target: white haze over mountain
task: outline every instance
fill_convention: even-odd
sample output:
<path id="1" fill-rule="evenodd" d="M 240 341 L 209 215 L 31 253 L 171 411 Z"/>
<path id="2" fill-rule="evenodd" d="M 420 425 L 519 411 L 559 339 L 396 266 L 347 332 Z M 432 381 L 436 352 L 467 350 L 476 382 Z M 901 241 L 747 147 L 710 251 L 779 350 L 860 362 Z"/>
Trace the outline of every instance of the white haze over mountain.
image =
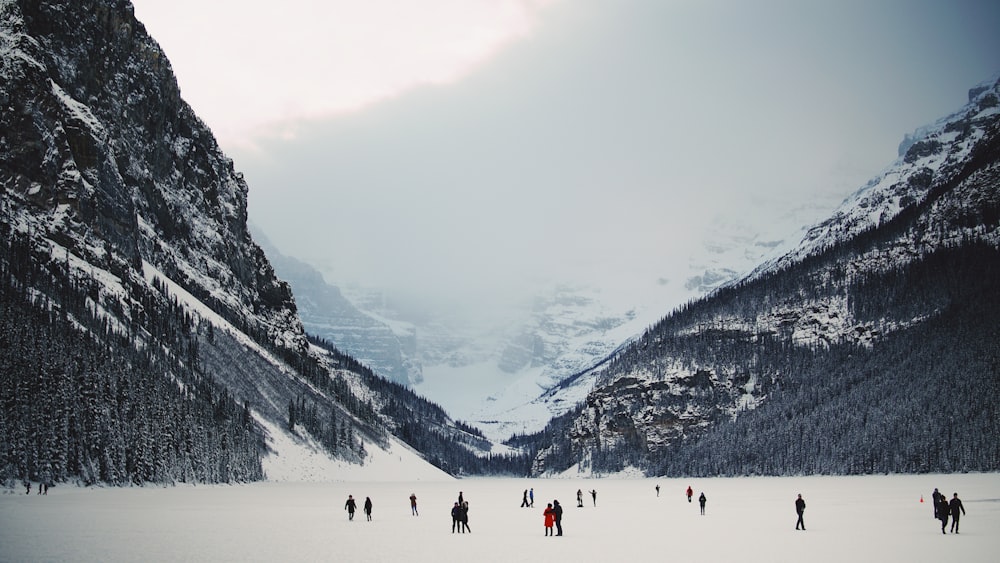
<path id="1" fill-rule="evenodd" d="M 545 281 L 601 287 L 608 301 L 627 301 L 649 292 L 672 292 L 666 302 L 685 298 L 681 276 L 707 243 L 787 237 L 788 216 L 799 225 L 819 219 L 893 159 L 902 134 L 962 105 L 967 89 L 1000 68 L 1000 7 L 992 2 L 601 2 L 591 0 L 517 3 L 516 18 L 472 14 L 452 3 L 429 2 L 451 51 L 467 63 L 441 80 L 400 82 L 391 96 L 371 97 L 370 104 L 335 104 L 363 75 L 365 64 L 331 66 L 352 56 L 367 65 L 369 74 L 394 67 L 379 55 L 397 38 L 396 52 L 431 48 L 434 37 L 393 31 L 414 16 L 390 8 L 362 10 L 348 1 L 323 7 L 292 2 L 296 27 L 283 25 L 271 2 L 241 2 L 237 13 L 153 0 L 137 1 L 137 14 L 164 46 L 186 96 L 204 90 L 208 75 L 217 97 L 232 89 L 224 116 L 218 104 L 195 108 L 210 126 L 230 114 L 252 121 L 261 113 L 253 101 L 277 96 L 288 116 L 278 135 L 220 137 L 250 185 L 250 216 L 283 252 L 317 266 L 332 284 L 357 282 L 409 297 L 423 309 L 493 319 Z M 472 47 L 446 30 L 461 29 L 462 18 L 499 39 Z M 251 39 L 267 47 L 251 50 L 205 51 L 214 45 Z M 293 111 L 311 100 L 329 98 L 327 108 L 304 114 Z M 365 45 L 360 28 L 384 31 L 377 46 Z M 356 36 L 354 45 L 322 44 L 318 38 Z M 313 81 L 301 84 L 283 77 L 287 66 Z M 220 37 L 192 36 L 192 30 L 209 30 Z M 483 2 L 475 6 L 496 8 L 512 4 Z"/>
<path id="2" fill-rule="evenodd" d="M 492 315 L 532 292 L 537 282 L 561 281 L 602 287 L 608 299 L 626 299 L 652 291 L 672 291 L 682 299 L 677 271 L 721 228 L 779 238 L 787 233 L 768 233 L 780 217 L 808 208 L 802 222 L 817 220 L 894 158 L 902 134 L 963 104 L 968 87 L 993 74 L 1000 65 L 997 6 L 988 2 L 927 3 L 900 2 L 766 3 L 614 1 L 568 1 L 533 5 L 533 24 L 451 81 L 416 87 L 359 110 L 289 123 L 284 137 L 257 137 L 249 150 L 245 139 L 220 139 L 250 184 L 251 217 L 282 251 L 317 266 L 331 283 L 385 287 L 433 310 Z M 269 74 L 284 60 L 323 76 L 326 60 L 348 55 L 300 48 L 286 36 L 319 33 L 338 15 L 357 18 L 342 4 L 297 20 L 305 29 L 253 26 L 254 3 L 241 3 L 239 26 L 225 26 L 226 14 L 203 10 L 176 13 L 177 19 L 219 18 L 217 32 L 266 38 L 270 56 L 254 58 L 259 74 L 234 76 L 232 104 L 238 108 L 251 90 L 281 91 Z M 184 93 L 199 79 L 184 53 L 196 45 L 164 19 L 147 22 L 172 59 Z M 318 97 L 336 98 L 340 89 L 323 90 L 321 82 L 286 93 L 288 107 Z M 199 57 L 219 75 L 242 67 L 201 51 Z M 356 23 L 373 27 L 397 25 L 390 9 L 378 19 Z M 359 45 L 351 54 L 365 61 L 374 56 Z"/>

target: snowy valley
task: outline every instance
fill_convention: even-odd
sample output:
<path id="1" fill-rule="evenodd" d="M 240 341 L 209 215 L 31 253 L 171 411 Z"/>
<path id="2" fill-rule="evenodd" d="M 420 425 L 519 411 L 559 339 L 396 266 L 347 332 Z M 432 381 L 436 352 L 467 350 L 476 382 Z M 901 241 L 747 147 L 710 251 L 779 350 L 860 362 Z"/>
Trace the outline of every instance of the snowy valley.
<path id="1" fill-rule="evenodd" d="M 521 306 L 500 308 L 502 322 L 480 323 L 372 288 L 337 285 L 313 268 L 266 246 L 248 227 L 248 184 L 180 93 L 168 60 L 125 1 L 0 1 L 0 176 L 0 479 L 9 492 L 23 482 L 68 485 L 218 484 L 263 481 L 337 481 L 386 468 L 427 479 L 476 476 L 589 477 L 600 475 L 690 477 L 986 472 L 1000 469 L 997 300 L 1000 269 L 1000 83 L 996 77 L 973 88 L 962 109 L 906 138 L 897 161 L 835 210 L 820 203 L 772 223 L 771 233 L 708 225 L 700 247 L 684 264 L 616 290 L 579 280 L 546 283 Z M 936 415 L 941 401 L 964 408 L 961 420 Z M 791 234 L 812 223 L 801 240 Z"/>

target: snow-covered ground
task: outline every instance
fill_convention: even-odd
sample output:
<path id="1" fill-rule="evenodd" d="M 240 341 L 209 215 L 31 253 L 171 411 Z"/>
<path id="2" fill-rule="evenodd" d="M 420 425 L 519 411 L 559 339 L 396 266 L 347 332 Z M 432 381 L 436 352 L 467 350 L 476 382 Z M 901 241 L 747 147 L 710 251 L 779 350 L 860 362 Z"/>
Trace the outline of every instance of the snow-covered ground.
<path id="1" fill-rule="evenodd" d="M 703 479 L 450 479 L 392 482 L 381 473 L 372 479 L 321 483 L 273 482 L 248 485 L 121 488 L 81 488 L 65 485 L 51 489 L 46 497 L 16 489 L 0 493 L 0 561 L 39 561 L 403 561 L 415 563 L 457 560 L 481 562 L 546 561 L 822 562 L 959 561 L 966 563 L 996 561 L 1000 548 L 1000 474 Z M 958 491 L 968 513 L 961 519 L 961 533 L 942 535 L 927 500 L 936 486 L 949 495 Z M 542 510 L 551 499 L 559 499 L 565 508 L 563 537 L 544 537 Z M 470 534 L 451 534 L 449 510 L 460 490 L 470 503 Z M 793 501 L 799 492 L 808 503 L 804 518 L 809 531 L 796 531 Z M 688 485 L 708 496 L 706 515 L 700 516 L 697 501 L 688 504 L 683 493 Z M 359 501 L 359 512 L 352 523 L 343 508 L 349 493 Z M 534 488 L 535 508 L 519 508 L 523 490 Z M 366 521 L 360 507 L 366 497 L 373 499 L 373 521 Z M 411 515 L 408 496 L 417 495 L 419 516 Z M 576 490 L 584 491 L 585 508 L 576 508 Z M 587 492 L 593 489 L 598 492 L 596 508 Z"/>

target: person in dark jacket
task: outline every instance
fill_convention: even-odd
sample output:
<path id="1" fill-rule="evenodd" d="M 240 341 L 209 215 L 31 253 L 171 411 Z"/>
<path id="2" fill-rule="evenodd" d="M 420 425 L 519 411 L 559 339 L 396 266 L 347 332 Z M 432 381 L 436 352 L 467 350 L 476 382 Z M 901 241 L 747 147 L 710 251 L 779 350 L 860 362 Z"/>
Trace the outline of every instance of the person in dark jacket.
<path id="1" fill-rule="evenodd" d="M 417 498 L 415 493 L 411 493 L 409 498 L 411 506 L 411 515 L 418 516 L 417 502 Z"/>
<path id="2" fill-rule="evenodd" d="M 943 494 L 940 497 L 938 508 L 938 517 L 941 522 L 941 530 L 942 534 L 946 534 L 946 529 L 950 511 L 950 507 L 948 501 Z"/>
<path id="3" fill-rule="evenodd" d="M 468 521 L 469 503 L 466 501 L 460 505 L 460 523 L 464 534 L 466 532 L 471 533 L 471 529 L 468 525 Z"/>
<path id="4" fill-rule="evenodd" d="M 526 488 L 523 493 L 522 502 L 521 507 L 529 507 L 530 505 L 528 498 L 528 491 Z"/>
<path id="5" fill-rule="evenodd" d="M 367 521 L 371 521 L 372 503 L 370 497 L 366 497 L 366 500 L 364 504 L 364 511 L 366 515 Z"/>
<path id="6" fill-rule="evenodd" d="M 700 514 L 703 515 L 705 514 L 705 508 L 707 500 L 707 498 L 704 493 L 705 492 L 701 492 L 698 501 L 699 499 L 700 510 Z"/>
<path id="7" fill-rule="evenodd" d="M 352 521 L 356 510 L 356 502 L 351 494 L 349 496 L 345 504 L 345 508 L 349 514 L 349 520 Z"/>
<path id="8" fill-rule="evenodd" d="M 558 500 L 554 500 L 553 505 L 554 521 L 557 531 L 556 536 L 563 536 L 563 531 L 561 523 L 563 513 L 563 509 Z"/>
<path id="9" fill-rule="evenodd" d="M 959 527 L 960 513 L 964 516 L 965 512 L 962 501 L 958 497 L 957 493 L 954 493 L 953 498 L 949 503 L 950 513 L 952 518 L 951 533 L 959 533 Z"/>
<path id="10" fill-rule="evenodd" d="M 796 530 L 802 529 L 804 532 L 805 528 L 803 517 L 806 504 L 800 493 L 795 502 L 795 506 L 798 517 L 796 524 Z"/>
<path id="11" fill-rule="evenodd" d="M 938 488 L 935 488 L 932 494 L 932 504 L 934 516 L 934 519 L 939 519 L 938 509 L 940 505 L 940 502 L 943 496 L 939 491 Z"/>
<path id="12" fill-rule="evenodd" d="M 460 534 L 462 531 L 460 523 L 461 521 L 461 509 L 459 503 L 456 501 L 451 511 L 452 521 L 452 533 L 455 533 L 457 527 Z"/>

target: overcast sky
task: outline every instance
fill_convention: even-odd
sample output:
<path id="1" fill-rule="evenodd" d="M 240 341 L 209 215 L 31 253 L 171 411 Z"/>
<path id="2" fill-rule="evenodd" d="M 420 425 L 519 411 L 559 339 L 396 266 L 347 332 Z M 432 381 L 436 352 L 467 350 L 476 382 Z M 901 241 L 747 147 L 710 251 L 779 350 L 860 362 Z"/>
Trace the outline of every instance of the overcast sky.
<path id="1" fill-rule="evenodd" d="M 720 224 L 767 230 L 794 209 L 835 204 L 893 161 L 902 135 L 960 108 L 970 87 L 1000 72 L 1000 3 L 995 1 L 847 0 L 828 1 L 508 0 L 134 0 L 137 16 L 168 53 L 184 97 L 213 130 L 250 186 L 250 216 L 282 252 L 315 264 L 334 284 L 357 280 L 375 286 L 406 287 L 419 294 L 503 301 L 502 296 L 540 278 L 599 284 L 627 292 L 635 281 L 665 278 Z"/>

